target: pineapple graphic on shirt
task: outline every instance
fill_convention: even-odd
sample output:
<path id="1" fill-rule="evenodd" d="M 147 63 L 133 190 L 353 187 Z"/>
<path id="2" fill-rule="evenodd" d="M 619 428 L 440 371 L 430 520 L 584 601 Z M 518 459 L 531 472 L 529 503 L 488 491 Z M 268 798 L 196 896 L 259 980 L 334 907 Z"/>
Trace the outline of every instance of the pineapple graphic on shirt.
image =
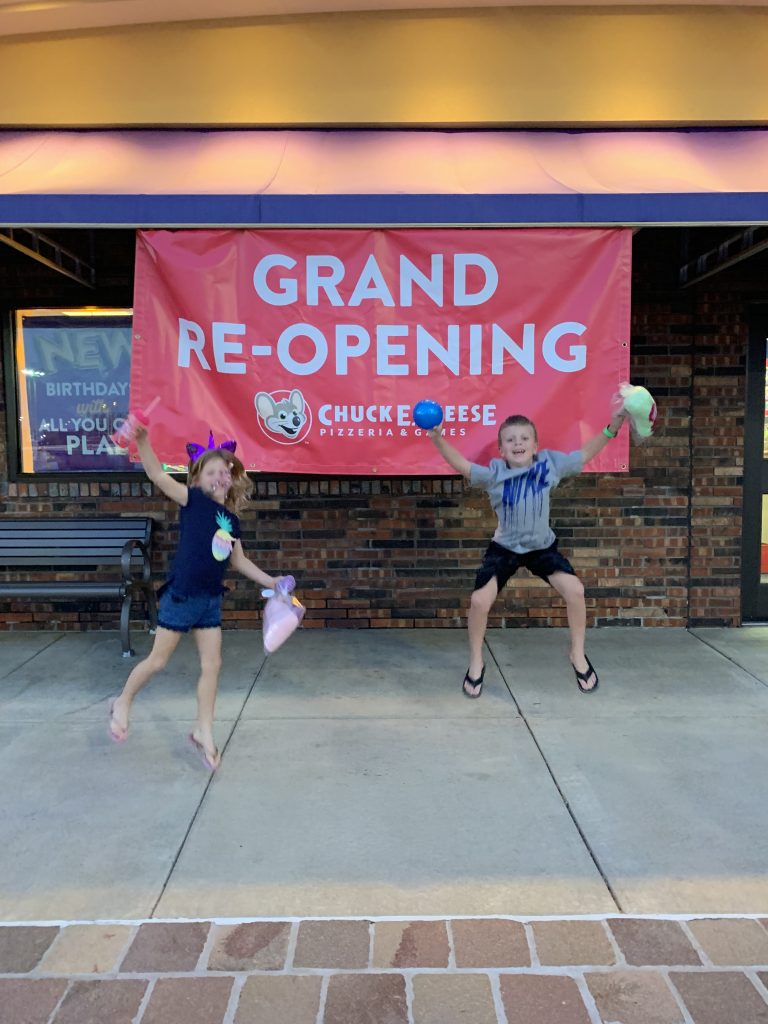
<path id="1" fill-rule="evenodd" d="M 212 541 L 212 553 L 214 558 L 218 561 L 224 561 L 229 557 L 232 551 L 234 539 L 231 534 L 232 522 L 228 516 L 223 512 L 218 512 L 216 516 L 216 521 L 219 528 L 214 535 Z"/>

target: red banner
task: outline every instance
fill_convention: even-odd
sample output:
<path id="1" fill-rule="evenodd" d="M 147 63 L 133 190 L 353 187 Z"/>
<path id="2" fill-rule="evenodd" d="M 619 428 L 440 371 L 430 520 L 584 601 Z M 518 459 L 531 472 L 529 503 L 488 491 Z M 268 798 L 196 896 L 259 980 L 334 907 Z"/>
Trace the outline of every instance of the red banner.
<path id="1" fill-rule="evenodd" d="M 152 414 L 151 440 L 160 458 L 171 465 L 185 462 L 185 443 L 235 438 L 246 469 L 273 473 L 423 475 L 452 472 L 412 419 L 413 405 L 427 397 L 443 405 L 445 437 L 470 460 L 485 463 L 497 454 L 497 430 L 507 416 L 522 413 L 537 423 L 540 446 L 568 451 L 579 447 L 607 423 L 610 398 L 629 372 L 631 232 L 623 229 L 542 229 L 272 230 L 158 230 L 137 233 L 131 399 L 134 409 L 161 397 Z M 591 471 L 627 469 L 627 431 L 590 464 Z"/>

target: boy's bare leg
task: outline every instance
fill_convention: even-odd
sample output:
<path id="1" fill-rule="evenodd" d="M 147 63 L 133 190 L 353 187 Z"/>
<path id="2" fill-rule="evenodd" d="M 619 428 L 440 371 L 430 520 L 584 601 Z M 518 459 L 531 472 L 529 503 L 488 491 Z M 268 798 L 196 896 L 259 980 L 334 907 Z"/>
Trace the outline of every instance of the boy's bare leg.
<path id="1" fill-rule="evenodd" d="M 149 682 L 153 675 L 164 668 L 181 638 L 181 633 L 158 626 L 152 648 L 149 655 L 135 666 L 128 677 L 120 694 L 113 702 L 111 708 L 110 729 L 117 738 L 125 738 L 128 731 L 130 708 L 135 695 Z"/>
<path id="2" fill-rule="evenodd" d="M 220 758 L 213 734 L 214 713 L 220 675 L 222 634 L 221 628 L 194 629 L 194 634 L 200 659 L 201 671 L 197 688 L 197 723 L 192 733 L 193 739 L 204 749 L 210 768 L 218 767 Z"/>
<path id="3" fill-rule="evenodd" d="M 488 615 L 499 591 L 495 576 L 480 589 L 473 591 L 470 601 L 470 606 L 468 614 L 468 632 L 470 661 L 468 672 L 470 679 L 479 679 L 483 669 L 483 644 L 487 626 Z M 480 687 L 465 684 L 465 692 L 473 697 L 479 693 Z"/>
<path id="4" fill-rule="evenodd" d="M 577 577 L 564 572 L 555 572 L 549 579 L 550 584 L 565 599 L 570 635 L 570 661 L 574 668 L 580 672 L 587 672 L 588 665 L 585 653 L 586 611 L 583 585 Z M 582 687 L 587 690 L 593 688 L 596 677 L 593 671 Z"/>

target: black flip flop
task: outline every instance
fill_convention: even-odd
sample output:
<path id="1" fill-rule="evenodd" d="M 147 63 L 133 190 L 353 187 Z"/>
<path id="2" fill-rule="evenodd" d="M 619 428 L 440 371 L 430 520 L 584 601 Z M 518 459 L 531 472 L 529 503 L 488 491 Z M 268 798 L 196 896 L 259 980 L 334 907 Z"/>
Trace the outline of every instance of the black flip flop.
<path id="1" fill-rule="evenodd" d="M 598 688 L 599 680 L 596 671 L 585 654 L 585 659 L 587 662 L 587 670 L 584 672 L 580 672 L 572 665 L 580 692 L 587 694 L 593 693 Z M 594 675 L 595 680 L 594 685 L 590 687 L 583 685 L 587 683 L 591 675 Z"/>
<path id="2" fill-rule="evenodd" d="M 484 677 L 486 667 L 484 664 L 479 679 L 473 680 L 469 675 L 469 668 L 466 673 L 462 683 L 462 691 L 465 696 L 471 699 L 476 699 L 481 696 Z M 465 688 L 467 684 L 473 687 L 479 687 L 479 692 L 475 694 L 468 693 Z"/>

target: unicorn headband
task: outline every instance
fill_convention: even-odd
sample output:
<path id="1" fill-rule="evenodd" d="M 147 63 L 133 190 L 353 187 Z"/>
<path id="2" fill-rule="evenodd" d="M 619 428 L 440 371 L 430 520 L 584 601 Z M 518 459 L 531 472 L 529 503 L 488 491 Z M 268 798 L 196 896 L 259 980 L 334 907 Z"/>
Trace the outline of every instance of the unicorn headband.
<path id="1" fill-rule="evenodd" d="M 207 451 L 218 450 L 222 450 L 227 451 L 234 455 L 237 444 L 235 440 L 226 440 L 217 445 L 215 444 L 212 431 L 209 431 L 209 436 L 207 448 L 199 444 L 192 442 L 186 443 L 186 450 L 191 462 L 194 462 Z"/>

